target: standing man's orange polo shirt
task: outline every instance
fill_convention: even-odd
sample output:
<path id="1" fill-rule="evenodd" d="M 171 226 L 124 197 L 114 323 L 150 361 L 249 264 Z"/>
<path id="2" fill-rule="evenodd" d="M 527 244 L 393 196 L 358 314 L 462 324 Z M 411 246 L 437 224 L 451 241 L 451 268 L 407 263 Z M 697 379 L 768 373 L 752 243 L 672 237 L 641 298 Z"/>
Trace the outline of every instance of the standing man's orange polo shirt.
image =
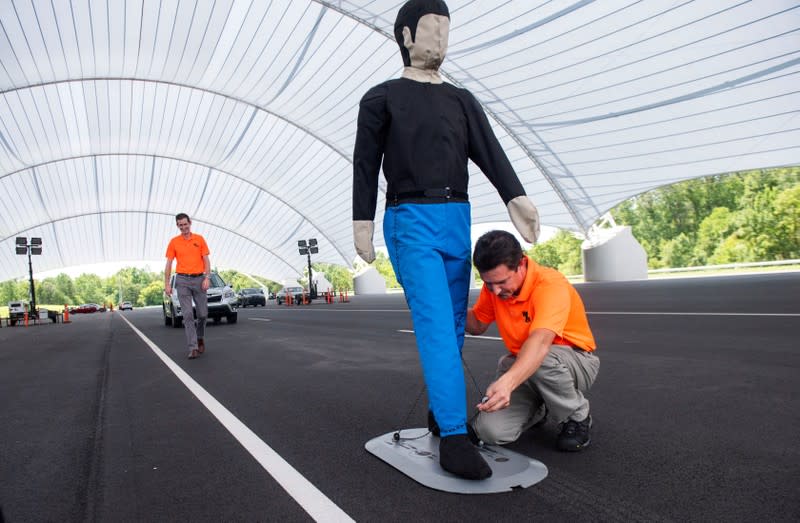
<path id="1" fill-rule="evenodd" d="M 210 251 L 204 239 L 201 235 L 192 233 L 188 240 L 179 235 L 171 239 L 166 250 L 166 257 L 176 259 L 177 263 L 175 270 L 176 273 L 185 274 L 199 274 L 204 273 L 205 269 L 203 260 L 203 256 L 209 255 Z"/>
<path id="2" fill-rule="evenodd" d="M 529 258 L 526 277 L 518 295 L 506 300 L 501 299 L 484 286 L 473 309 L 476 318 L 483 323 L 497 322 L 498 329 L 509 351 L 515 355 L 534 329 L 543 328 L 550 330 L 556 334 L 552 344 L 573 346 L 588 351 L 594 351 L 596 345 L 590 329 L 582 300 L 576 290 L 561 273 L 553 269 L 541 266 Z"/>

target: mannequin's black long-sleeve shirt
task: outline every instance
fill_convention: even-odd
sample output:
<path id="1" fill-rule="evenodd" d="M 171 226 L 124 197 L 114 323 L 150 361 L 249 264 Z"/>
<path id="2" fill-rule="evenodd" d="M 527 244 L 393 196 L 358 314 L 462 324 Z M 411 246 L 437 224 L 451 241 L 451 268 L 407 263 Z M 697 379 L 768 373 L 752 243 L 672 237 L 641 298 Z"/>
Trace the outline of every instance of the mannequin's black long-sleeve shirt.
<path id="1" fill-rule="evenodd" d="M 526 194 L 478 102 L 470 92 L 447 83 L 431 84 L 402 78 L 385 82 L 369 90 L 361 100 L 354 156 L 353 205 L 353 220 L 374 220 L 378 189 L 378 178 L 382 161 L 387 183 L 387 203 L 390 203 L 390 195 L 423 192 L 427 189 L 446 189 L 466 193 L 468 188 L 468 158 L 473 161 L 497 189 L 504 203 Z M 419 198 L 420 203 L 441 201 L 435 198 Z"/>

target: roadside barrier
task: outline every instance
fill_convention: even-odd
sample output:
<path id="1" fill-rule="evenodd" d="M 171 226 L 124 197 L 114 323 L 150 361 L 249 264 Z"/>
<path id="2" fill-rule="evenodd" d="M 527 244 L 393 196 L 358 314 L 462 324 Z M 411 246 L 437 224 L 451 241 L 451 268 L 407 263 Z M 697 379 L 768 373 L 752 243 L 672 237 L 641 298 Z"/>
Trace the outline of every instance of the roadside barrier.
<path id="1" fill-rule="evenodd" d="M 70 319 L 69 318 L 69 309 L 67 304 L 64 305 L 63 314 L 63 318 L 62 323 L 71 323 Z"/>
<path id="2" fill-rule="evenodd" d="M 25 312 L 24 313 L 24 323 L 25 327 L 28 327 L 29 325 L 29 315 L 27 311 Z"/>

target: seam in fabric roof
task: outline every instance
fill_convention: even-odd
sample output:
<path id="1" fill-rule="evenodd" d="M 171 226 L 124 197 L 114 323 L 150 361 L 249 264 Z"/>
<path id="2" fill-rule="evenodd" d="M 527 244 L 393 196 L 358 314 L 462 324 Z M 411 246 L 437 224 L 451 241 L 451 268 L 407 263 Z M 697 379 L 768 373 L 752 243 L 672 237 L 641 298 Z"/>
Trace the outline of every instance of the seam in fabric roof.
<path id="1" fill-rule="evenodd" d="M 796 58 L 777 65 L 731 80 L 703 89 L 661 101 L 624 110 L 591 117 L 569 120 L 550 122 L 539 122 L 529 125 L 536 128 L 560 125 L 575 125 L 603 120 L 644 111 L 702 97 L 717 92 L 730 89 L 756 79 L 760 78 L 796 65 L 800 64 L 800 58 Z M 592 108 L 596 106 L 588 106 L 582 109 Z M 556 116 L 560 113 L 547 116 Z"/>
<path id="2" fill-rule="evenodd" d="M 281 120 L 293 127 L 299 129 L 336 152 L 341 157 L 349 162 L 351 155 L 341 150 L 332 143 L 314 132 L 310 128 L 301 125 L 285 116 L 261 106 L 226 93 L 192 85 L 161 80 L 135 78 L 129 77 L 88 77 L 90 78 L 57 80 L 37 83 L 4 90 L 0 90 L 0 95 L 40 87 L 63 84 L 79 84 L 84 85 L 88 83 L 101 81 L 120 82 L 129 82 L 160 85 L 165 85 L 201 91 L 252 107 Z M 150 118 L 151 122 L 158 119 L 151 117 L 155 112 L 155 104 Z"/>
<path id="3" fill-rule="evenodd" d="M 463 49 L 457 49 L 448 54 L 453 58 L 461 55 L 465 55 L 499 44 L 526 33 L 573 12 L 594 2 L 596 0 L 581 0 L 563 9 L 552 15 L 548 16 L 529 25 L 497 38 Z"/>
<path id="4" fill-rule="evenodd" d="M 25 234 L 40 227 L 78 218 L 90 216 L 100 217 L 107 216 L 112 216 L 120 214 L 125 215 L 129 215 L 148 214 L 148 211 L 132 210 L 125 210 L 105 211 L 99 210 L 97 211 L 83 213 L 61 217 L 57 220 L 38 223 L 24 229 L 18 230 L 4 238 L 0 238 L 0 242 Z M 223 230 L 232 235 L 255 245 L 274 256 L 297 274 L 301 274 L 294 266 L 294 265 L 277 253 L 266 246 L 254 240 L 243 235 L 235 230 L 201 219 L 192 218 L 193 223 L 198 223 L 213 228 Z M 158 215 L 174 218 L 173 214 L 161 212 L 149 212 L 149 214 Z M 102 220 L 98 220 L 100 228 L 102 232 Z"/>
<path id="5" fill-rule="evenodd" d="M 322 231 L 325 229 L 320 227 L 283 198 L 245 178 L 238 175 L 213 166 L 189 159 L 149 153 L 97 153 L 93 154 L 74 156 L 40 163 L 0 175 L 0 180 L 40 166 L 65 162 L 76 159 L 91 158 L 93 167 L 93 176 L 95 184 L 95 197 L 98 209 L 102 211 L 100 196 L 97 163 L 98 158 L 107 157 L 132 156 L 139 157 L 149 157 L 172 160 L 183 163 L 198 165 L 209 169 L 209 176 L 203 189 L 203 195 L 206 190 L 212 169 L 251 186 L 260 192 L 267 194 L 284 205 L 298 215 L 301 219 L 301 225 L 303 220 L 317 230 L 320 236 L 326 239 L 339 254 L 343 260 L 347 261 L 347 258 L 338 245 Z"/>
<path id="6" fill-rule="evenodd" d="M 270 105 L 282 94 L 295 77 L 312 42 L 318 30 L 326 11 L 325 7 L 321 7 L 316 21 L 311 31 L 305 38 L 305 42 L 292 70 L 276 94 L 267 102 L 263 105 Z"/>
<path id="7" fill-rule="evenodd" d="M 572 97 L 576 97 L 593 92 L 609 89 L 666 72 L 671 71 L 730 53 L 734 52 L 800 31 L 800 29 L 795 29 L 774 35 L 711 55 L 700 58 L 638 77 L 614 84 L 605 85 L 601 88 L 572 95 Z M 590 74 L 563 82 L 550 85 L 546 88 L 529 92 L 534 94 L 560 88 L 577 82 L 581 82 L 599 76 L 627 67 L 668 54 L 680 49 L 691 46 L 709 39 L 710 37 L 697 40 L 627 63 L 604 69 L 600 72 Z M 504 97 L 504 100 L 511 100 L 521 97 L 519 95 Z M 543 104 L 536 104 L 522 107 L 519 109 L 527 109 Z M 791 52 L 769 58 L 772 59 L 794 53 Z M 570 97 L 550 100 L 548 102 L 559 101 Z M 712 36 L 719 36 L 730 31 L 724 31 Z M 703 79 L 706 77 L 700 77 L 692 81 Z M 733 29 L 739 29 L 746 26 L 741 26 Z"/>

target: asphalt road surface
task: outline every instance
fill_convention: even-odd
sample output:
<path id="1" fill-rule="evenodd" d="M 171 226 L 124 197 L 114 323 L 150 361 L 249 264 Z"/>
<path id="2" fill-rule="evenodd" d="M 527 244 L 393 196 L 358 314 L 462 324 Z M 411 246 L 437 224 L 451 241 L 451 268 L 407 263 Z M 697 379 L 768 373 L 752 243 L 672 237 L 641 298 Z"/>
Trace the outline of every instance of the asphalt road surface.
<path id="1" fill-rule="evenodd" d="M 546 463 L 550 475 L 536 486 L 490 496 L 449 494 L 423 487 L 364 450 L 365 441 L 395 429 L 425 426 L 425 399 L 414 405 L 422 384 L 410 317 L 402 295 L 355 296 L 347 303 L 241 309 L 238 323 L 207 326 L 207 353 L 197 360 L 187 360 L 182 330 L 164 326 L 159 308 L 72 316 L 73 323 L 0 330 L 0 506 L 6 522 L 51 521 L 306 521 L 317 520 L 403 521 L 800 521 L 800 451 L 793 441 L 800 428 L 800 344 L 800 273 L 578 285 L 599 347 L 601 371 L 590 397 L 594 422 L 592 446 L 580 453 L 560 453 L 554 447 L 557 427 L 549 423 L 526 433 L 510 448 Z M 504 350 L 493 327 L 484 338 L 467 338 L 464 349 L 470 405 L 476 403 L 493 376 L 495 363 Z"/>

